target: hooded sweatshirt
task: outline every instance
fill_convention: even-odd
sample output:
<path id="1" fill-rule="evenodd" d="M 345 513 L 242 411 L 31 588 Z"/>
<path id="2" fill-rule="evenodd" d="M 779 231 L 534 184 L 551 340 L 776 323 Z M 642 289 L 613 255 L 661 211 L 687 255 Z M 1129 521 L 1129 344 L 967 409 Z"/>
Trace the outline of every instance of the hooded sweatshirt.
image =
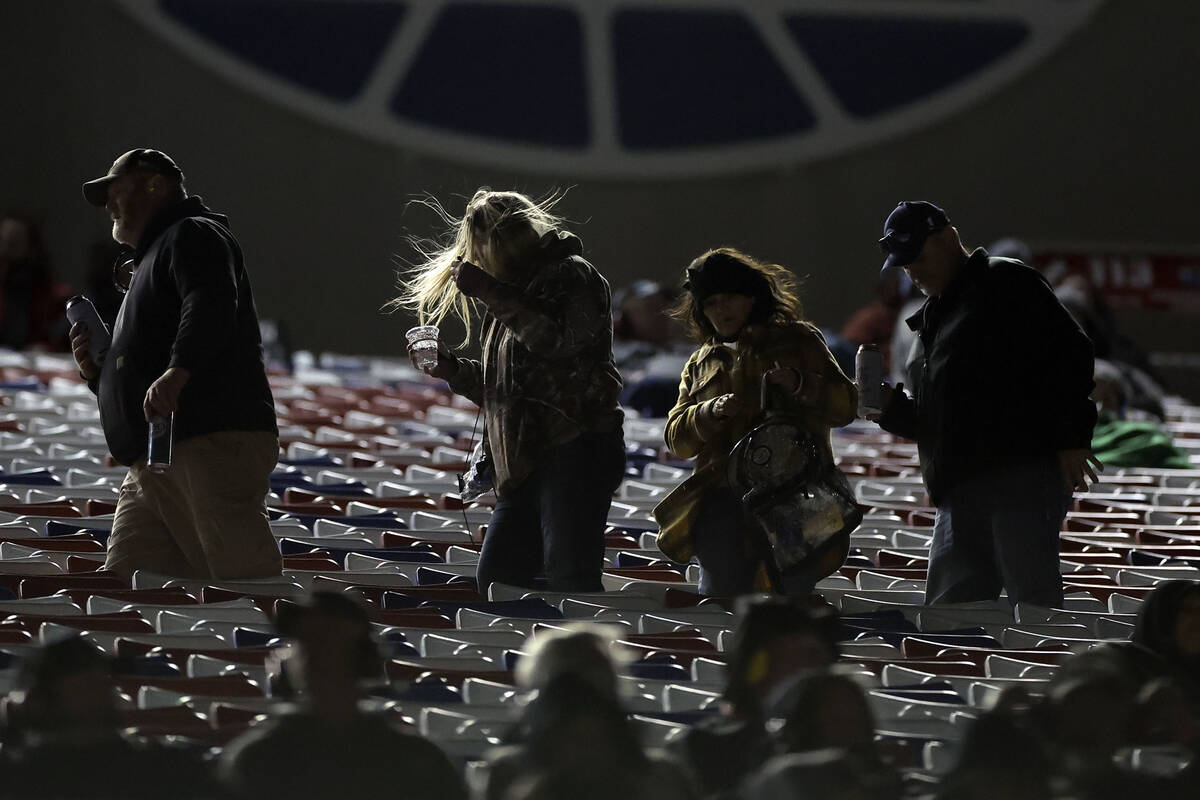
<path id="1" fill-rule="evenodd" d="M 175 442 L 218 431 L 277 431 L 272 397 L 266 376 L 256 309 L 240 246 L 230 231 L 227 218 L 208 209 L 196 195 L 174 205 L 163 208 L 149 221 L 135 254 L 134 274 L 114 325 L 112 342 L 99 376 L 89 385 L 98 397 L 102 425 L 110 451 L 119 463 L 130 465 L 146 456 L 149 433 L 142 406 L 148 387 L 170 367 L 187 369 L 191 377 L 182 390 L 174 422 Z"/>
<path id="2" fill-rule="evenodd" d="M 501 282 L 488 300 L 488 313 L 482 324 L 482 360 L 459 359 L 458 372 L 450 382 L 451 388 L 481 406 L 487 418 L 486 431 L 496 470 L 496 487 L 499 493 L 514 489 L 532 472 L 545 450 L 565 444 L 583 433 L 601 433 L 621 430 L 624 415 L 618 402 L 622 384 L 612 354 L 611 294 L 607 281 L 582 255 L 582 242 L 569 232 L 553 231 L 543 236 L 537 249 L 525 265 L 529 277 L 520 286 Z"/>

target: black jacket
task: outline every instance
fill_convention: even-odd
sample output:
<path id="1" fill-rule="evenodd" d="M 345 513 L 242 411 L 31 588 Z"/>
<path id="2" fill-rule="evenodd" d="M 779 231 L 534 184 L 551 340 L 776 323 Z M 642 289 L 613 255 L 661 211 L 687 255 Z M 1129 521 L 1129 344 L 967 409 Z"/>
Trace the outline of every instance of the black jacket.
<path id="1" fill-rule="evenodd" d="M 256 310 L 242 252 L 223 215 L 213 213 L 195 196 L 160 211 L 150 220 L 135 255 L 136 266 L 130 288 L 121 305 L 113 330 L 113 340 L 98 379 L 90 385 L 98 397 L 102 424 L 109 449 L 118 462 L 129 465 L 145 456 L 149 434 L 142 406 L 148 388 L 169 366 L 187 369 L 191 375 L 181 394 L 174 427 L 175 442 L 207 433 L 236 430 L 277 432 L 273 400 L 266 376 Z"/>
<path id="2" fill-rule="evenodd" d="M 1091 342 L 1055 296 L 1048 282 L 1035 270 L 1015 260 L 989 257 L 983 249 L 974 250 L 943 295 L 930 299 L 906 323 L 919 334 L 908 366 L 918 383 L 914 398 L 897 392 L 879 423 L 885 430 L 917 441 L 925 485 L 935 505 L 941 503 L 952 486 L 1013 465 L 1038 461 L 1064 449 L 1089 448 L 1097 413 L 1089 395 L 1093 387 L 1093 354 Z"/>

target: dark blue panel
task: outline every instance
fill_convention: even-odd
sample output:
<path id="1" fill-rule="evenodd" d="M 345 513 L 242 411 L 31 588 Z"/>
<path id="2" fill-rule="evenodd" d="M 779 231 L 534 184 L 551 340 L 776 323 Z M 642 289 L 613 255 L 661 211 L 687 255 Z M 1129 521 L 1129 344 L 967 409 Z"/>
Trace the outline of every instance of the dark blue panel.
<path id="1" fill-rule="evenodd" d="M 405 5 L 394 2 L 341 2 L 333 0 L 159 0 L 165 13 L 222 48 L 270 73 L 331 98 L 349 101 L 362 89 L 405 12 Z"/>
<path id="2" fill-rule="evenodd" d="M 444 704 L 463 703 L 459 690 L 449 685 L 445 680 L 427 675 L 401 689 L 396 687 L 373 687 L 368 691 L 371 696 L 388 698 L 404 702 L 427 704 Z M 410 654 L 401 651 L 390 654 L 394 657 L 402 658 Z M 411 645 L 407 645 L 413 657 L 419 657 L 417 650 Z"/>
<path id="3" fill-rule="evenodd" d="M 850 16 L 794 15 L 786 21 L 791 32 L 849 113 L 867 119 L 926 97 L 967 78 L 1017 48 L 1028 36 L 1029 31 L 1021 22 L 946 20 L 930 18 L 889 18 Z"/>
<path id="4" fill-rule="evenodd" d="M 566 9 L 537 6 L 483 6 L 469 3 L 453 5 L 441 13 L 393 100 L 392 109 L 401 116 L 436 127 L 487 137 L 540 145 L 578 148 L 586 146 L 590 139 L 581 24 L 575 12 Z"/>
<path id="5" fill-rule="evenodd" d="M 40 392 L 45 391 L 46 387 L 36 378 L 20 379 L 22 380 L 0 382 L 0 390 L 11 391 L 21 391 Z"/>
<path id="6" fill-rule="evenodd" d="M 736 12 L 702 12 L 667 10 L 627 10 L 615 14 L 613 34 L 618 94 L 620 140 L 629 149 L 657 149 L 728 144 L 793 134 L 813 127 L 814 115 L 746 19 Z"/>
<path id="7" fill-rule="evenodd" d="M 235 627 L 233 631 L 234 647 L 247 647 L 270 646 L 280 642 L 280 637 L 275 633 L 259 629 L 242 627 Z"/>
<path id="8" fill-rule="evenodd" d="M 47 469 L 42 468 L 13 473 L 5 473 L 0 469 L 0 484 L 35 486 L 62 486 L 61 481 Z"/>
<path id="9" fill-rule="evenodd" d="M 293 459 L 279 459 L 278 464 L 286 466 L 343 466 L 343 462 L 339 459 L 327 455 L 314 457 Z"/>

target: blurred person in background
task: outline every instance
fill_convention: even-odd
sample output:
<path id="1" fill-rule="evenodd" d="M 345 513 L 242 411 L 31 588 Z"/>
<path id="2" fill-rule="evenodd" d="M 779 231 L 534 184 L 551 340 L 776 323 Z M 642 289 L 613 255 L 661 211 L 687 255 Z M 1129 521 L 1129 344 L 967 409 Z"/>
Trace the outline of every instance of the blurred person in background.
<path id="1" fill-rule="evenodd" d="M 1191 762 L 1191 767 L 1176 776 L 1168 770 L 1147 769 L 1137 762 L 1123 757 L 1114 784 L 1139 786 L 1157 796 L 1193 797 L 1200 782 L 1200 771 L 1194 768 L 1200 753 L 1200 581 L 1170 580 L 1159 584 L 1143 601 L 1130 641 L 1105 641 L 1066 661 L 1054 676 L 1043 711 L 1045 717 L 1057 721 L 1065 718 L 1070 725 L 1046 725 L 1045 729 L 1056 733 L 1055 742 L 1070 754 L 1093 746 L 1125 757 L 1134 748 L 1157 748 L 1169 757 Z M 1063 763 L 1074 766 L 1074 781 L 1086 780 L 1090 765 L 1076 753 Z M 1108 785 L 1097 779 L 1092 790 L 1103 793 Z"/>
<path id="2" fill-rule="evenodd" d="M 1139 611 L 1130 644 L 1110 645 L 1126 658 L 1142 684 L 1157 679 L 1166 679 L 1175 685 L 1184 698 L 1185 707 L 1194 720 L 1200 721 L 1200 581 L 1186 580 L 1169 580 L 1159 584 L 1145 598 Z"/>
<path id="3" fill-rule="evenodd" d="M 1049 755 L 1041 739 L 1028 729 L 1028 722 L 1018 714 L 993 709 L 980 715 L 968 728 L 958 749 L 954 764 L 939 786 L 937 797 L 943 800 L 1050 800 L 1053 796 L 1053 770 Z"/>
<path id="4" fill-rule="evenodd" d="M 898 800 L 903 796 L 899 780 L 887 770 L 881 772 L 853 752 L 835 748 L 795 752 L 775 757 L 766 763 L 761 771 L 749 778 L 742 786 L 737 796 L 741 800 Z"/>
<path id="5" fill-rule="evenodd" d="M 466 790 L 456 769 L 436 745 L 417 735 L 404 731 L 383 713 L 363 710 L 364 684 L 384 679 L 382 658 L 371 635 L 371 622 L 363 604 L 345 594 L 316 591 L 302 603 L 281 603 L 276 623 L 278 632 L 292 641 L 281 653 L 283 670 L 298 696 L 298 706 L 259 725 L 226 746 L 218 767 L 222 782 L 237 798 L 291 797 L 298 798 L 369 798 L 399 796 L 416 800 L 465 800 Z"/>
<path id="6" fill-rule="evenodd" d="M 664 418 L 676 400 L 678 377 L 692 350 L 683 329 L 669 313 L 677 298 L 677 291 L 653 281 L 641 280 L 614 292 L 614 356 L 625 385 L 621 395 L 621 405 L 635 410 L 643 417 Z"/>
<path id="7" fill-rule="evenodd" d="M 884 762 L 875 744 L 874 718 L 865 693 L 850 675 L 837 672 L 835 667 L 805 670 L 791 680 L 777 706 L 786 714 L 786 721 L 777 738 L 781 753 L 767 761 L 759 774 L 751 778 L 743 789 L 743 795 L 749 798 L 795 797 L 816 794 L 814 785 L 841 772 L 841 793 L 834 793 L 835 797 L 899 798 L 903 788 L 898 773 Z M 830 780 L 821 792 L 833 792 L 838 781 Z M 825 766 L 814 774 L 816 762 Z M 829 759 L 818 759 L 817 754 L 827 754 Z"/>
<path id="8" fill-rule="evenodd" d="M 30 217 L 10 212 L 0 217 L 0 346 L 20 350 L 32 348 L 61 351 L 69 349 L 68 324 L 65 317 L 65 304 L 71 295 L 71 288 L 55 279 L 39 225 Z"/>
<path id="9" fill-rule="evenodd" d="M 1091 396 L 1098 409 L 1098 419 L 1093 433 L 1092 447 L 1098 460 L 1107 466 L 1127 468 L 1188 469 L 1192 466 L 1187 452 L 1176 445 L 1172 433 L 1164 428 L 1144 401 L 1146 397 L 1129 378 L 1129 374 L 1118 364 L 1097 358 L 1094 363 L 1095 388 Z M 1163 411 L 1160 403 L 1157 411 Z"/>
<path id="10" fill-rule="evenodd" d="M 853 373 L 855 352 L 860 345 L 873 344 L 878 346 L 883 360 L 885 373 L 892 369 L 892 340 L 901 309 L 907 299 L 907 293 L 912 291 L 912 283 L 900 272 L 890 272 L 879 277 L 875 289 L 875 300 L 856 311 L 844 325 L 840 337 L 850 345 L 845 362 L 839 359 L 839 363 L 847 373 Z M 905 351 L 897 356 L 902 359 L 908 355 Z"/>
<path id="11" fill-rule="evenodd" d="M 552 786 L 558 797 L 618 797 L 633 800 L 681 800 L 697 797 L 685 771 L 664 754 L 645 752 L 622 704 L 617 671 L 629 658 L 612 644 L 620 632 L 600 625 L 576 624 L 563 631 L 539 632 L 517 666 L 517 684 L 534 693 L 503 745 L 488 754 L 489 767 L 485 798 L 491 800 L 543 797 Z"/>
<path id="12" fill-rule="evenodd" d="M 114 800 L 162 798 L 164 792 L 174 797 L 203 798 L 220 796 L 215 783 L 199 760 L 182 750 L 131 741 L 123 737 L 112 660 L 96 646 L 77 635 L 37 647 L 25 658 L 6 706 L 7 740 L 0 763 L 0 796 L 28 800 L 47 798 L 100 798 Z"/>
<path id="13" fill-rule="evenodd" d="M 816 581 L 837 569 L 844 560 L 849 543 L 835 536 L 789 574 L 773 577 L 774 563 L 764 531 L 749 517 L 727 474 L 732 446 L 765 418 L 763 381 L 779 407 L 802 420 L 815 442 L 819 457 L 832 466 L 831 429 L 850 423 L 856 416 L 857 390 L 836 363 L 818 329 L 804 319 L 794 276 L 783 266 L 767 263 L 732 248 L 720 248 L 700 254 L 686 269 L 685 292 L 673 312 L 700 347 L 691 355 L 681 375 L 676 404 L 668 415 L 664 442 L 677 457 L 695 459 L 695 472 L 656 506 L 659 548 L 676 562 L 698 559 L 701 571 L 699 590 L 704 595 L 730 597 L 755 591 L 774 591 L 807 596 Z"/>
<path id="14" fill-rule="evenodd" d="M 1075 655 L 1061 663 L 1047 686 L 1042 701 L 1034 710 L 1034 725 L 1045 737 L 1054 767 L 1057 791 L 1089 800 L 1104 800 L 1157 795 L 1158 782 L 1150 776 L 1139 774 L 1118 763 L 1118 756 L 1137 743 L 1139 716 L 1137 676 L 1116 652 L 1107 648 L 1095 648 Z"/>
<path id="15" fill-rule="evenodd" d="M 480 406 L 485 417 L 485 444 L 494 467 L 497 502 L 479 556 L 477 580 L 482 592 L 493 582 L 529 587 L 542 571 L 554 591 L 601 591 L 605 527 L 612 496 L 624 476 L 623 414 L 618 401 L 622 385 L 613 357 L 611 296 L 608 282 L 583 256 L 583 244 L 550 209 L 517 192 L 479 189 L 460 218 L 453 218 L 434 201 L 429 201 L 450 229 L 444 244 L 417 245 L 423 257 L 392 306 L 413 309 L 423 324 L 437 324 L 453 312 L 471 332 L 480 315 L 482 357 L 478 360 L 457 356 L 440 340 L 437 361 L 426 373 L 449 382 L 450 389 Z"/>
<path id="16" fill-rule="evenodd" d="M 833 748 L 852 752 L 869 761 L 879 761 L 879 755 L 874 746 L 874 718 L 866 696 L 861 687 L 849 675 L 830 669 L 816 669 L 801 673 L 793 681 L 779 705 L 786 711 L 786 722 L 780 733 L 781 744 L 788 753 Z"/>
<path id="17" fill-rule="evenodd" d="M 783 702 L 796 677 L 810 670 L 821 670 L 836 662 L 841 628 L 837 612 L 827 605 L 809 606 L 791 598 L 750 596 L 739 599 L 737 628 L 729 652 L 726 686 L 717 713 L 693 725 L 671 745 L 671 751 L 687 765 L 706 795 L 732 791 L 745 777 L 759 768 L 778 748 L 767 728 L 768 718 L 786 716 Z"/>

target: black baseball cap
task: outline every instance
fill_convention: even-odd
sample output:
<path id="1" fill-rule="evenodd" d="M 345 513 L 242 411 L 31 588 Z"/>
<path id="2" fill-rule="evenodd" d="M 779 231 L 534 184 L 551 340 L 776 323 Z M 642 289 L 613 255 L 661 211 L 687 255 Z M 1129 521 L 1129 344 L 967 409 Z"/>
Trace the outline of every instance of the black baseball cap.
<path id="1" fill-rule="evenodd" d="M 757 297 L 770 294 L 770 285 L 762 274 L 740 259 L 728 253 L 716 250 L 696 258 L 686 270 L 686 279 L 682 287 L 692 294 L 697 304 L 702 305 L 710 295 L 722 293 L 739 294 Z"/>
<path id="2" fill-rule="evenodd" d="M 139 148 L 126 152 L 117 158 L 106 175 L 84 183 L 82 188 L 85 199 L 92 205 L 102 207 L 106 205 L 108 184 L 117 177 L 128 173 L 139 172 L 150 174 L 161 174 L 176 182 L 183 182 L 184 174 L 171 158 L 164 153 L 153 149 Z"/>
<path id="3" fill-rule="evenodd" d="M 941 230 L 949 225 L 949 220 L 943 209 L 927 201 L 902 201 L 890 214 L 885 223 L 883 237 L 879 239 L 879 245 L 887 256 L 880 272 L 886 272 L 889 268 L 906 266 L 916 260 L 930 234 Z"/>

